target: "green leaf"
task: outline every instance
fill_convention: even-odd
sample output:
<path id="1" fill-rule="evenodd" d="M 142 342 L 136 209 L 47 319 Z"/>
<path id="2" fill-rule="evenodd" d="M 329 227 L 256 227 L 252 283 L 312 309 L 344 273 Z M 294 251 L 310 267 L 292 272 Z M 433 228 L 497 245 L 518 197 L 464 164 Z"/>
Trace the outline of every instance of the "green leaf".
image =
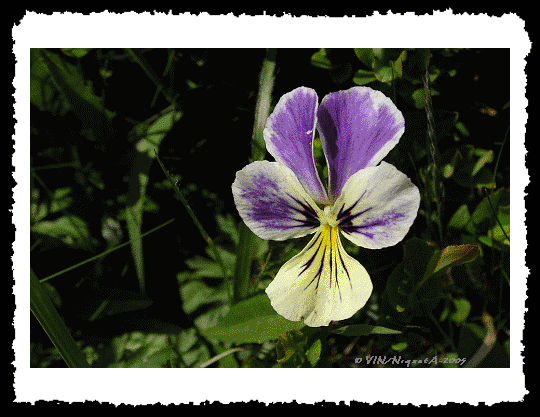
<path id="1" fill-rule="evenodd" d="M 392 81 L 393 77 L 393 75 L 392 68 L 388 66 L 384 66 L 379 68 L 375 71 L 375 75 L 377 79 L 381 82 L 388 82 Z"/>
<path id="2" fill-rule="evenodd" d="M 159 149 L 160 143 L 173 126 L 182 116 L 182 112 L 178 111 L 168 111 L 157 119 L 157 120 L 148 127 L 145 133 L 145 136 L 136 143 L 136 149 L 142 153 L 146 152 L 149 158 L 156 158 L 156 152 L 159 153 Z M 143 122 L 142 125 L 145 126 L 146 122 Z"/>
<path id="3" fill-rule="evenodd" d="M 322 49 L 311 56 L 311 64 L 314 66 L 328 70 L 333 68 L 331 61 L 326 57 L 326 53 L 325 49 Z"/>
<path id="4" fill-rule="evenodd" d="M 426 103 L 424 88 L 421 88 L 416 90 L 412 93 L 412 97 L 416 108 L 421 109 L 425 107 Z M 438 91 L 437 91 L 432 88 L 431 87 L 430 92 L 431 96 L 439 95 Z"/>
<path id="5" fill-rule="evenodd" d="M 353 77 L 353 82 L 354 82 L 359 85 L 365 85 L 377 79 L 373 71 L 367 71 L 361 69 L 357 71 Z"/>
<path id="6" fill-rule="evenodd" d="M 386 328 L 381 326 L 377 326 L 364 324 L 360 324 L 354 325 L 345 326 L 332 331 L 338 334 L 349 336 L 363 336 L 373 334 L 401 334 L 402 332 L 397 330 Z"/>
<path id="7" fill-rule="evenodd" d="M 31 311 L 42 327 L 66 363 L 70 367 L 90 367 L 85 357 L 76 343 L 62 318 L 57 311 L 32 268 L 30 271 L 30 305 Z"/>
<path id="8" fill-rule="evenodd" d="M 180 288 L 180 292 L 183 303 L 183 309 L 186 314 L 190 314 L 203 305 L 212 303 L 223 304 L 227 302 L 227 292 L 223 285 L 216 288 L 211 288 L 200 281 L 193 281 L 183 284 Z"/>
<path id="9" fill-rule="evenodd" d="M 476 150 L 480 157 L 474 166 L 472 171 L 471 176 L 475 176 L 478 172 L 482 168 L 488 163 L 493 161 L 494 157 L 494 153 L 493 150 L 489 150 L 477 149 Z"/>
<path id="10" fill-rule="evenodd" d="M 502 188 L 491 194 L 488 194 L 478 205 L 471 217 L 472 221 L 467 224 L 467 231 L 478 238 L 484 244 L 501 249 L 510 243 L 504 233 L 509 237 L 510 233 L 510 193 L 508 189 Z M 502 231 L 499 222 L 501 223 L 503 229 Z"/>
<path id="11" fill-rule="evenodd" d="M 466 204 L 462 204 L 456 211 L 449 221 L 448 226 L 453 228 L 460 229 L 464 228 L 470 221 L 471 217 L 469 210 Z"/>
<path id="12" fill-rule="evenodd" d="M 221 230 L 230 236 L 232 241 L 237 245 L 239 240 L 239 233 L 237 224 L 236 224 L 232 215 L 228 213 L 226 216 L 220 215 L 216 215 L 216 220 Z"/>
<path id="13" fill-rule="evenodd" d="M 444 368 L 458 368 L 461 366 L 456 361 L 460 359 L 457 352 L 447 352 L 439 362 L 440 363 L 441 363 Z"/>
<path id="14" fill-rule="evenodd" d="M 204 278 L 218 278 L 223 279 L 223 274 L 221 268 L 214 260 L 200 256 L 195 256 L 194 258 L 190 258 L 185 261 L 188 266 L 194 270 L 193 273 L 194 276 Z"/>
<path id="15" fill-rule="evenodd" d="M 305 346 L 307 342 L 307 338 L 304 334 L 297 330 L 287 331 L 282 337 L 281 335 L 277 344 L 276 343 L 277 357 L 277 362 L 282 367 L 299 367 L 306 361 Z"/>
<path id="16" fill-rule="evenodd" d="M 67 56 L 80 58 L 86 55 L 90 50 L 91 52 L 92 48 L 61 48 L 62 52 Z"/>
<path id="17" fill-rule="evenodd" d="M 448 246 L 441 251 L 437 251 L 432 259 L 437 261 L 433 269 L 428 269 L 425 274 L 426 278 L 437 273 L 455 266 L 470 262 L 477 258 L 481 254 L 477 245 L 457 245 L 455 246 Z M 433 265 L 432 261 L 429 265 Z"/>
<path id="18" fill-rule="evenodd" d="M 399 342 L 401 343 L 394 344 L 391 346 L 393 350 L 398 351 L 396 352 L 401 352 L 407 348 L 408 346 L 409 345 L 405 342 Z"/>
<path id="19" fill-rule="evenodd" d="M 405 61 L 407 56 L 407 51 L 403 50 L 398 58 L 394 62 L 392 66 L 393 67 L 394 77 L 402 77 L 403 75 L 403 61 Z"/>
<path id="20" fill-rule="evenodd" d="M 31 227 L 31 231 L 44 234 L 53 237 L 61 239 L 64 243 L 70 246 L 85 246 L 89 239 L 90 235 L 86 222 L 76 216 L 64 216 L 52 221 L 42 221 L 35 224 Z"/>
<path id="21" fill-rule="evenodd" d="M 216 327 L 203 331 L 206 336 L 228 343 L 261 343 L 265 341 L 275 339 L 287 331 L 300 329 L 304 326 L 303 322 L 292 322 L 278 315 L 272 307 L 266 294 L 261 294 L 239 302 L 234 305 L 229 312 L 219 323 Z"/>
<path id="22" fill-rule="evenodd" d="M 454 304 L 456 309 L 456 311 L 450 315 L 450 319 L 459 324 L 464 323 L 467 319 L 471 309 L 471 303 L 466 299 L 462 298 L 457 300 L 453 299 Z"/>
<path id="23" fill-rule="evenodd" d="M 363 64 L 372 69 L 374 60 L 375 60 L 374 49 L 370 48 L 355 48 L 354 50 L 356 55 Z"/>
<path id="24" fill-rule="evenodd" d="M 321 340 L 319 339 L 318 338 L 306 352 L 306 356 L 308 361 L 309 361 L 312 366 L 315 366 L 319 360 L 322 348 Z"/>
<path id="25" fill-rule="evenodd" d="M 384 295 L 387 299 L 391 307 L 399 313 L 403 313 L 409 305 L 409 296 L 414 287 L 414 283 L 410 277 L 404 272 L 404 262 L 400 262 L 393 270 L 388 279 Z"/>

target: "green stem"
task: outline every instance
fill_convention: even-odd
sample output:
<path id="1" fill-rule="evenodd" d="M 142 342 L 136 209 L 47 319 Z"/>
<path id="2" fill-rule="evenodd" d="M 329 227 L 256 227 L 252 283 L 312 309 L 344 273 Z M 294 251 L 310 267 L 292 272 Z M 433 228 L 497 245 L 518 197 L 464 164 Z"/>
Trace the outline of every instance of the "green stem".
<path id="1" fill-rule="evenodd" d="M 201 235 L 204 240 L 210 247 L 215 259 L 218 263 L 222 272 L 223 276 L 226 280 L 229 280 L 230 274 L 227 269 L 223 260 L 213 241 L 204 228 L 198 219 L 184 196 L 168 172 L 157 154 L 158 153 L 154 150 L 157 159 L 164 173 L 169 181 L 173 186 L 176 195 L 180 200 L 198 229 Z M 228 286 L 230 292 L 230 282 Z"/>
<path id="2" fill-rule="evenodd" d="M 272 49 L 268 49 L 261 70 L 259 81 L 259 89 L 255 114 L 255 119 L 252 137 L 252 160 L 262 160 L 265 156 L 266 151 L 263 133 L 266 121 L 270 112 L 270 106 L 274 80 L 275 59 L 276 51 Z M 251 270 L 252 263 L 256 256 L 256 252 L 259 239 L 243 222 L 240 227 L 240 236 L 236 254 L 236 261 L 234 277 L 234 285 L 233 302 L 238 302 L 248 297 L 251 292 L 250 286 Z"/>
<path id="3" fill-rule="evenodd" d="M 67 268 L 43 279 L 39 281 L 43 283 L 55 277 L 88 263 L 98 259 L 102 257 L 123 247 L 131 244 L 131 240 L 107 250 L 97 255 L 82 262 Z M 173 219 L 168 221 L 145 233 L 140 236 L 141 238 L 169 224 L 175 220 Z"/>

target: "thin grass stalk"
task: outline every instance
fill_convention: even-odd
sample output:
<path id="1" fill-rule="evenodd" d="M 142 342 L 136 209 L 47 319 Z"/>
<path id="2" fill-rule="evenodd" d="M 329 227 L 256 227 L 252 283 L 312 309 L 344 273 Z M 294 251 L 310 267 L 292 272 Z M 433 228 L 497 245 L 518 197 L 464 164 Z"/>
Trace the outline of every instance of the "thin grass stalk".
<path id="1" fill-rule="evenodd" d="M 444 188 L 440 172 L 440 157 L 437 146 L 437 140 L 434 126 L 435 126 L 430 88 L 430 78 L 428 69 L 426 65 L 426 75 L 424 79 L 425 107 L 427 119 L 427 143 L 429 151 L 428 153 L 430 162 L 428 168 L 426 184 L 426 188 L 430 197 L 430 204 L 427 208 L 428 218 L 428 224 L 436 223 L 438 230 L 438 243 L 443 246 L 442 214 L 443 208 Z M 436 206 L 434 214 L 431 205 L 434 201 Z"/>

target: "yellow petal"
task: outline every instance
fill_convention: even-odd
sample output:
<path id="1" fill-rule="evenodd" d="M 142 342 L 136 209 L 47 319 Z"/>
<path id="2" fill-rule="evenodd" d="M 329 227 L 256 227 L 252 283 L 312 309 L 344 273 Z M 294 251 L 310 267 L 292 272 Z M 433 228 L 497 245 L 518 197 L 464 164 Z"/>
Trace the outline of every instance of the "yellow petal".
<path id="1" fill-rule="evenodd" d="M 292 321 L 304 320 L 306 325 L 314 327 L 327 325 L 334 320 L 342 320 L 348 318 L 365 305 L 372 292 L 372 283 L 366 270 L 361 264 L 346 253 L 341 243 L 337 227 L 333 227 L 328 224 L 323 224 L 318 230 L 310 242 L 301 252 L 286 263 L 280 270 L 266 290 L 274 309 L 285 318 Z"/>

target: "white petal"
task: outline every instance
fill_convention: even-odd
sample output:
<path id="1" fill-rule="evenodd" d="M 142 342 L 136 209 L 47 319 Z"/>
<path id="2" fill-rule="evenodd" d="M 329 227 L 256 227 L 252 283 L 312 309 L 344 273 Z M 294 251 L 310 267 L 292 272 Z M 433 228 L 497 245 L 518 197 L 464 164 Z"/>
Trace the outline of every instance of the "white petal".
<path id="1" fill-rule="evenodd" d="M 324 224 L 317 232 L 313 238 L 303 250 L 284 265 L 266 290 L 274 309 L 285 318 L 292 321 L 304 320 L 306 325 L 314 327 L 328 325 L 330 321 L 347 319 L 364 306 L 371 294 L 373 288 L 368 273 L 362 265 L 346 253 L 341 243 L 337 228 Z"/>
<path id="2" fill-rule="evenodd" d="M 315 232 L 320 225 L 319 218 L 322 212 L 302 186 L 292 171 L 285 166 L 277 162 L 258 161 L 250 164 L 237 172 L 232 188 L 234 200 L 240 215 L 245 223 L 255 234 L 263 239 L 284 240 L 297 237 L 301 237 Z"/>
<path id="3" fill-rule="evenodd" d="M 412 183 L 408 177 L 393 166 L 385 162 L 381 162 L 379 166 L 362 169 L 349 178 L 344 187 L 340 196 L 332 208 L 332 213 L 335 217 L 344 236 L 358 246 L 373 249 L 377 249 L 394 245 L 401 241 L 407 233 L 417 215 L 420 202 L 420 196 L 418 188 Z"/>

